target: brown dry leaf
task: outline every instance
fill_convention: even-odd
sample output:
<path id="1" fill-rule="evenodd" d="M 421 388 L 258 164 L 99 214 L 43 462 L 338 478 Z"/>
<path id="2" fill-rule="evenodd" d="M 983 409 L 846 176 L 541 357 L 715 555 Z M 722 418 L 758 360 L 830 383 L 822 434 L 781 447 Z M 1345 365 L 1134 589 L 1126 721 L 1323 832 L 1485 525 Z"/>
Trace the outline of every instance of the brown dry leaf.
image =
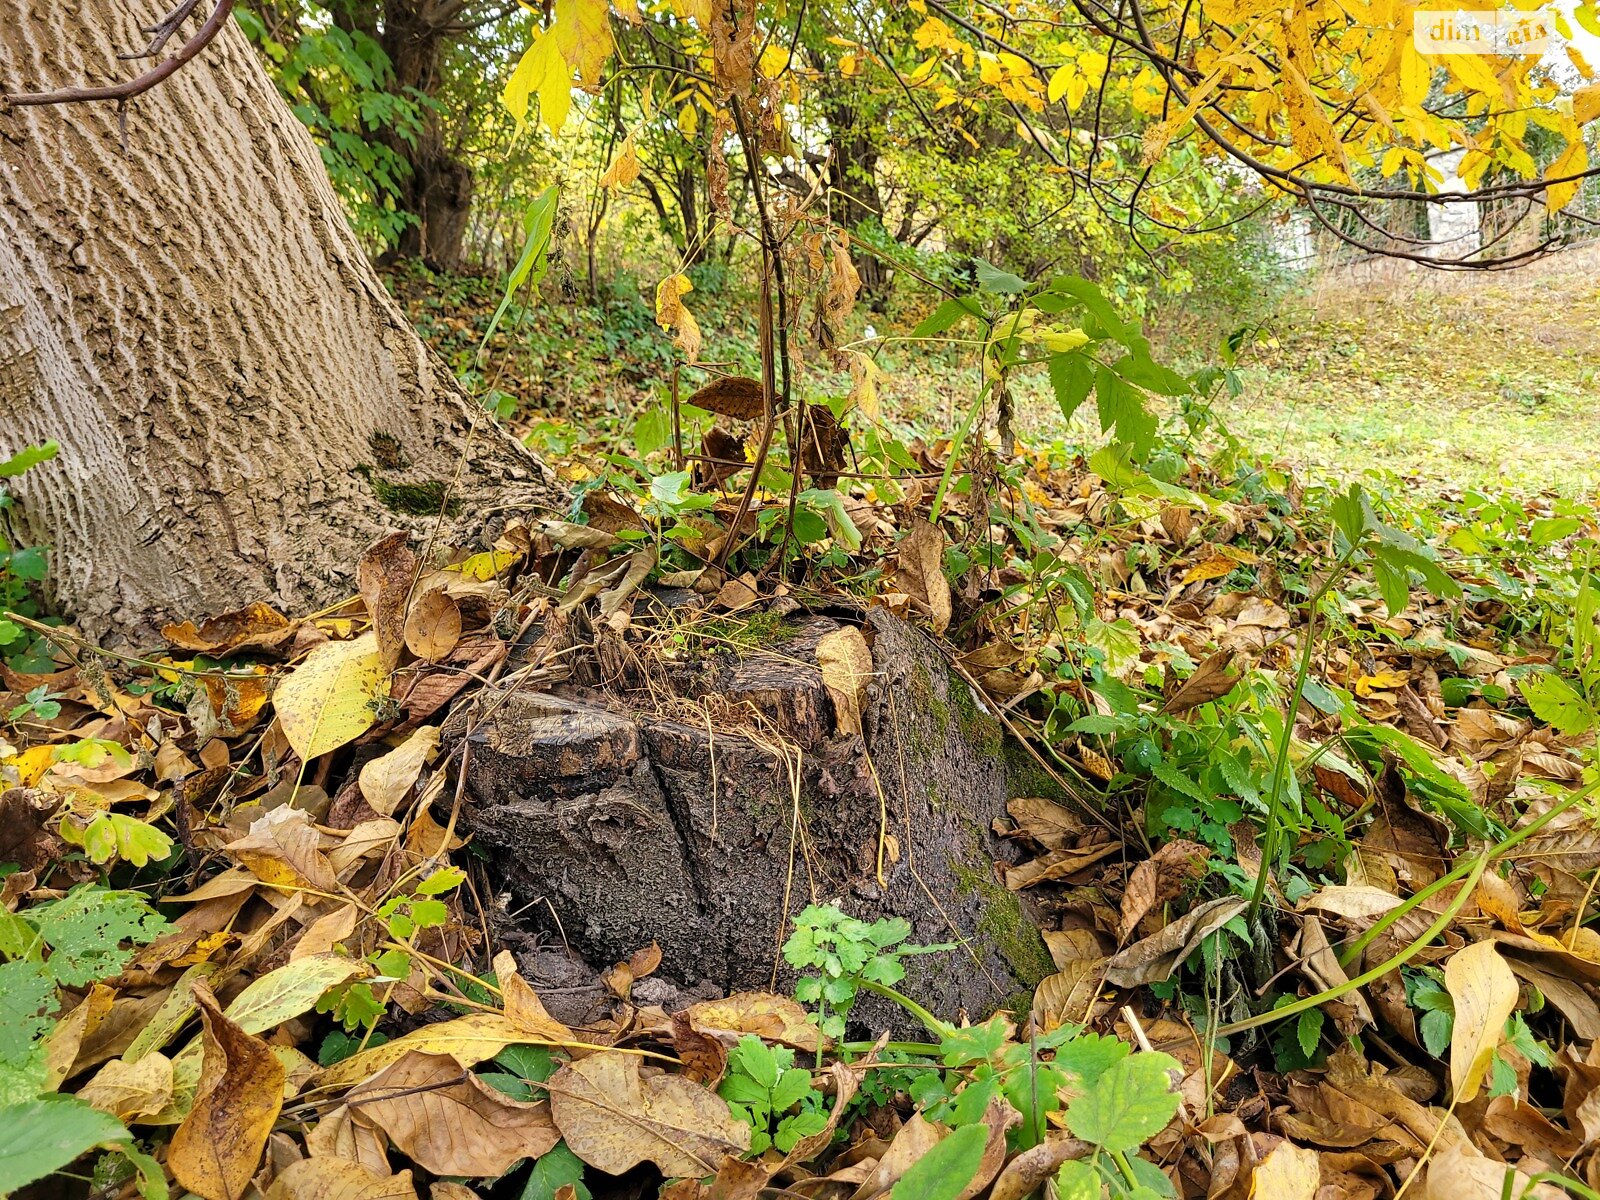
<path id="1" fill-rule="evenodd" d="M 204 620 L 197 625 L 190 620 L 164 626 L 160 634 L 169 644 L 185 650 L 220 658 L 245 651 L 267 652 L 277 650 L 294 638 L 299 626 L 265 603 L 256 602 L 242 609 Z"/>
<path id="2" fill-rule="evenodd" d="M 659 1073 L 646 1074 L 638 1057 L 606 1050 L 565 1065 L 547 1083 L 553 1120 L 570 1149 L 587 1163 L 608 1174 L 621 1174 L 647 1159 L 669 1176 L 702 1176 L 714 1173 L 725 1155 L 744 1153 L 749 1147 L 750 1127 L 733 1117 L 723 1099 L 684 1077 Z"/>
<path id="3" fill-rule="evenodd" d="M 888 1192 L 899 1178 L 934 1147 L 948 1131 L 925 1120 L 920 1112 L 916 1112 L 900 1128 L 871 1174 L 853 1193 L 849 1200 L 864 1200 Z"/>
<path id="4" fill-rule="evenodd" d="M 1104 858 L 1124 849 L 1121 841 L 1103 843 L 1085 848 L 1054 851 L 1019 866 L 1004 868 L 1005 885 L 1009 890 L 1017 891 L 1045 882 L 1052 882 L 1076 874 Z"/>
<path id="5" fill-rule="evenodd" d="M 1095 1149 L 1094 1145 L 1055 1131 L 1049 1131 L 1044 1142 L 1018 1154 L 1003 1168 L 989 1195 L 989 1200 L 1022 1200 L 1036 1191 L 1067 1161 L 1088 1157 Z"/>
<path id="6" fill-rule="evenodd" d="M 821 637 L 816 645 L 815 654 L 824 684 L 834 704 L 836 732 L 847 735 L 861 733 L 862 697 L 867 684 L 874 674 L 874 666 L 870 649 L 859 629 L 854 626 L 846 626 Z"/>
<path id="7" fill-rule="evenodd" d="M 172 1061 L 161 1053 L 149 1053 L 132 1063 L 118 1059 L 107 1063 L 76 1092 L 79 1099 L 126 1122 L 159 1112 L 174 1100 L 174 1074 Z"/>
<path id="8" fill-rule="evenodd" d="M 715 1177 L 704 1193 L 705 1200 L 755 1200 L 760 1192 L 768 1183 L 770 1172 L 768 1165 L 760 1161 L 745 1161 L 731 1155 L 725 1157 L 718 1169 Z"/>
<path id="9" fill-rule="evenodd" d="M 1004 1164 L 1007 1153 L 1007 1132 L 1022 1122 L 1022 1115 L 1002 1096 L 997 1095 L 991 1098 L 983 1116 L 983 1124 L 987 1127 L 988 1135 L 977 1172 L 958 1196 L 956 1200 L 972 1200 L 994 1180 Z"/>
<path id="10" fill-rule="evenodd" d="M 250 1184 L 283 1102 L 286 1069 L 267 1043 L 248 1034 L 225 1016 L 207 986 L 197 983 L 192 994 L 203 1019 L 203 1060 L 193 1107 L 175 1131 L 169 1145 L 167 1163 L 179 1183 L 205 1200 L 240 1200 Z"/>
<path id="11" fill-rule="evenodd" d="M 1508 1195 L 1522 1200 L 1562 1200 L 1567 1193 L 1546 1185 L 1534 1185 L 1530 1177 L 1502 1162 L 1484 1157 L 1469 1145 L 1454 1144 L 1439 1150 L 1428 1164 L 1423 1200 L 1501 1200 Z"/>
<path id="12" fill-rule="evenodd" d="M 713 606 L 731 611 L 738 611 L 757 602 L 760 597 L 753 586 L 753 579 L 743 577 L 727 580 L 722 586 L 712 602 Z"/>
<path id="13" fill-rule="evenodd" d="M 351 1091 L 346 1099 L 356 1121 L 381 1129 L 396 1146 L 420 1166 L 434 1174 L 473 1177 L 498 1177 L 519 1159 L 538 1157 L 552 1149 L 561 1136 L 552 1122 L 549 1102 L 527 1103 L 513 1100 L 486 1084 L 449 1055 L 412 1050 L 363 1085 Z"/>
<path id="14" fill-rule="evenodd" d="M 391 1175 L 378 1174 L 357 1162 L 325 1157 L 314 1157 L 291 1164 L 281 1171 L 265 1193 L 265 1200 L 417 1200 L 410 1170 Z"/>
<path id="15" fill-rule="evenodd" d="M 863 1071 L 837 1061 L 831 1067 L 834 1084 L 834 1103 L 824 1128 L 799 1140 L 782 1160 L 784 1166 L 811 1161 L 831 1144 L 839 1123 L 859 1088 Z"/>
<path id="16" fill-rule="evenodd" d="M 639 176 L 642 167 L 636 150 L 635 133 L 631 130 L 625 137 L 622 145 L 615 158 L 599 180 L 600 186 L 604 188 L 622 189 L 631 185 Z"/>
<path id="17" fill-rule="evenodd" d="M 1070 810 L 1055 801 L 1034 797 L 1025 797 L 1008 801 L 1007 812 L 1017 824 L 1017 835 L 1028 838 L 1048 850 L 1063 849 L 1083 833 L 1084 827 L 1082 820 Z"/>
<path id="18" fill-rule="evenodd" d="M 1131 987 L 1167 979 L 1180 963 L 1196 950 L 1204 939 L 1245 910 L 1247 903 L 1243 898 L 1221 897 L 1199 906 L 1152 936 L 1134 944 L 1113 957 L 1106 965 L 1105 976 L 1108 984 L 1119 987 Z"/>
<path id="19" fill-rule="evenodd" d="M 358 590 L 365 604 L 375 633 L 385 673 L 392 671 L 399 662 L 405 643 L 406 609 L 418 573 L 416 556 L 408 549 L 409 531 L 397 531 L 377 540 L 364 554 L 357 567 Z"/>
<path id="20" fill-rule="evenodd" d="M 896 589 L 910 595 L 929 616 L 931 628 L 935 634 L 943 633 L 949 626 L 952 616 L 951 589 L 944 570 L 945 536 L 939 528 L 922 517 L 912 517 L 908 530 L 897 546 L 899 570 L 895 582 Z"/>
<path id="21" fill-rule="evenodd" d="M 762 385 L 756 380 L 742 376 L 730 376 L 710 381 L 688 397 L 684 403 L 730 418 L 752 421 L 761 417 L 765 407 Z"/>
<path id="22" fill-rule="evenodd" d="M 1133 933 L 1144 916 L 1156 906 L 1181 895 L 1187 882 L 1203 875 L 1209 852 L 1206 847 L 1196 842 L 1181 839 L 1164 844 L 1153 856 L 1137 864 L 1130 876 L 1123 897 L 1119 930 L 1120 937 L 1126 939 Z"/>
<path id="23" fill-rule="evenodd" d="M 359 785 L 362 796 L 373 810 L 384 816 L 391 816 L 403 801 L 408 798 L 423 768 L 438 749 L 440 732 L 437 726 L 423 725 L 412 732 L 405 741 L 387 753 L 364 764 L 359 773 Z"/>
<path id="24" fill-rule="evenodd" d="M 1446 988 L 1454 1001 L 1455 1013 L 1451 1044 L 1451 1080 L 1458 1104 L 1476 1097 L 1512 1011 L 1516 1008 L 1519 992 L 1515 976 L 1490 940 L 1471 944 L 1451 957 L 1444 969 Z"/>
<path id="25" fill-rule="evenodd" d="M 550 1042 L 569 1043 L 577 1040 L 572 1030 L 549 1014 L 533 989 L 521 975 L 515 959 L 509 951 L 502 950 L 494 958 L 493 967 L 500 985 L 505 1016 L 519 1031 Z"/>
<path id="26" fill-rule="evenodd" d="M 459 605 L 443 588 L 435 588 L 417 596 L 407 614 L 404 626 L 404 641 L 407 648 L 420 659 L 430 662 L 441 661 L 452 652 L 460 640 L 462 629 L 462 618 Z"/>
<path id="27" fill-rule="evenodd" d="M 1252 1177 L 1250 1196 L 1256 1200 L 1315 1200 L 1321 1183 L 1321 1170 L 1319 1156 L 1316 1151 L 1300 1147 L 1285 1141 L 1278 1144 L 1256 1167 Z"/>
<path id="28" fill-rule="evenodd" d="M 672 1015 L 671 1026 L 673 1046 L 684 1066 L 684 1074 L 693 1081 L 709 1088 L 715 1088 L 727 1071 L 728 1051 L 721 1041 L 711 1035 L 695 1029 L 687 1013 L 680 1012 Z"/>
<path id="29" fill-rule="evenodd" d="M 1164 701 L 1161 711 L 1169 714 L 1180 715 L 1202 705 L 1216 700 L 1228 694 L 1237 683 L 1239 675 L 1229 669 L 1235 653 L 1232 649 L 1223 649 L 1204 660 L 1186 680 Z"/>

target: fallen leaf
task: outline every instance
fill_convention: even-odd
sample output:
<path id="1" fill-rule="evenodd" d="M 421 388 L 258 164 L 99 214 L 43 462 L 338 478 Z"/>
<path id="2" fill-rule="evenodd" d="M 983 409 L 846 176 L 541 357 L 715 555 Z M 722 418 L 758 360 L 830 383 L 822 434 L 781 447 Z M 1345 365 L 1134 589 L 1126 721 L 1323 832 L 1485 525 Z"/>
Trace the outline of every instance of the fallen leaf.
<path id="1" fill-rule="evenodd" d="M 1196 842 L 1180 839 L 1164 844 L 1149 858 L 1138 863 L 1130 875 L 1123 897 L 1119 931 L 1124 940 L 1134 932 L 1140 920 L 1157 905 L 1180 896 L 1188 882 L 1203 875 L 1209 852 L 1206 847 Z"/>
<path id="2" fill-rule="evenodd" d="M 401 745 L 363 765 L 358 776 L 361 794 L 371 808 L 382 815 L 389 817 L 410 794 L 423 768 L 438 750 L 440 732 L 437 726 L 423 725 L 412 732 Z"/>
<path id="3" fill-rule="evenodd" d="M 1021 1200 L 1037 1191 L 1066 1161 L 1087 1158 L 1095 1150 L 1091 1144 L 1053 1130 L 1046 1134 L 1046 1141 L 1014 1156 L 1001 1172 L 989 1194 L 989 1200 Z"/>
<path id="4" fill-rule="evenodd" d="M 250 1035 L 224 1015 L 208 987 L 199 983 L 192 993 L 203 1020 L 203 1059 L 193 1107 L 174 1132 L 168 1148 L 167 1164 L 180 1184 L 205 1200 L 240 1200 L 249 1186 L 283 1102 L 285 1068 L 266 1043 Z"/>
<path id="5" fill-rule="evenodd" d="M 312 650 L 305 661 L 280 683 L 271 697 L 285 736 L 301 759 L 307 762 L 350 742 L 371 727 L 376 717 L 375 704 L 386 689 L 388 679 L 375 635 L 369 632 L 354 640 L 322 643 Z"/>
<path id="6" fill-rule="evenodd" d="M 416 555 L 407 547 L 411 535 L 406 531 L 397 531 L 377 540 L 363 555 L 357 566 L 358 590 L 367 609 L 376 638 L 384 674 L 391 672 L 398 665 L 405 642 L 406 608 L 418 575 Z"/>
<path id="7" fill-rule="evenodd" d="M 815 651 L 823 682 L 834 704 L 836 731 L 842 735 L 861 734 L 862 698 L 867 682 L 874 676 L 874 666 L 870 649 L 859 629 L 854 626 L 846 626 L 823 636 L 818 640 Z"/>
<path id="8" fill-rule="evenodd" d="M 312 1157 L 292 1164 L 279 1173 L 265 1194 L 266 1200 L 417 1200 L 410 1170 L 391 1175 L 380 1175 L 357 1162 L 325 1157 Z"/>
<path id="9" fill-rule="evenodd" d="M 1490 940 L 1471 944 L 1451 957 L 1445 967 L 1445 985 L 1456 1007 L 1451 1041 L 1451 1080 L 1458 1105 L 1475 1098 L 1488 1071 L 1506 1022 L 1517 1005 L 1519 990 L 1515 976 Z"/>
<path id="10" fill-rule="evenodd" d="M 1232 649 L 1223 649 L 1207 658 L 1165 701 L 1161 711 L 1175 715 L 1180 715 L 1204 704 L 1212 702 L 1228 694 L 1238 682 L 1239 675 L 1229 669 L 1235 653 Z"/>
<path id="11" fill-rule="evenodd" d="M 1247 903 L 1243 898 L 1221 897 L 1199 906 L 1150 937 L 1134 944 L 1116 955 L 1106 964 L 1105 975 L 1108 984 L 1119 987 L 1132 987 L 1169 978 L 1178 965 L 1198 949 L 1201 941 L 1245 910 Z"/>
<path id="12" fill-rule="evenodd" d="M 346 1100 L 356 1121 L 380 1128 L 400 1150 L 426 1170 L 438 1175 L 497 1178 L 522 1158 L 539 1158 L 562 1138 L 552 1123 L 549 1102 L 526 1103 L 514 1100 L 489 1086 L 449 1055 L 412 1050 L 348 1095 Z"/>
<path id="13" fill-rule="evenodd" d="M 577 1040 L 572 1030 L 549 1015 L 533 988 L 521 976 L 514 957 L 507 951 L 501 951 L 494 958 L 493 967 L 502 992 L 502 999 L 505 1016 L 517 1030 L 551 1042 L 569 1042 Z"/>
<path id="14" fill-rule="evenodd" d="M 944 570 L 945 535 L 937 526 L 919 516 L 911 519 L 908 530 L 897 545 L 899 570 L 896 580 L 896 588 L 912 596 L 929 616 L 931 628 L 935 634 L 943 633 L 949 626 L 952 616 L 951 589 Z"/>
<path id="15" fill-rule="evenodd" d="M 190 620 L 164 626 L 161 631 L 162 638 L 171 645 L 193 652 L 220 658 L 248 650 L 269 651 L 278 649 L 294 638 L 299 626 L 265 603 L 255 602 L 241 609 L 204 620 L 197 625 Z"/>
<path id="16" fill-rule="evenodd" d="M 1250 1195 L 1255 1200 L 1315 1200 L 1321 1183 L 1320 1159 L 1317 1152 L 1285 1141 L 1278 1143 L 1255 1168 L 1252 1178 Z"/>
<path id="17" fill-rule="evenodd" d="M 571 1151 L 591 1166 L 617 1176 L 646 1160 L 655 1163 L 666 1176 L 702 1176 L 714 1173 L 726 1154 L 743 1154 L 749 1147 L 751 1128 L 731 1115 L 725 1100 L 681 1076 L 645 1072 L 638 1057 L 606 1050 L 565 1065 L 547 1083 L 554 1122 Z"/>
<path id="18" fill-rule="evenodd" d="M 173 1062 L 161 1053 L 149 1053 L 132 1064 L 121 1059 L 109 1061 L 75 1093 L 79 1099 L 126 1122 L 159 1112 L 172 1102 L 174 1094 Z"/>
<path id="19" fill-rule="evenodd" d="M 381 1045 L 372 1046 L 326 1069 L 318 1081 L 319 1086 L 335 1089 L 360 1083 L 413 1050 L 449 1054 L 462 1066 L 470 1066 L 494 1056 L 509 1045 L 532 1040 L 500 1013 L 475 1013 L 460 1018 L 421 1027 Z"/>
<path id="20" fill-rule="evenodd" d="M 459 604 L 442 588 L 434 588 L 416 597 L 407 614 L 404 629 L 404 640 L 407 647 L 417 658 L 430 662 L 437 662 L 449 656 L 461 639 L 462 619 Z"/>

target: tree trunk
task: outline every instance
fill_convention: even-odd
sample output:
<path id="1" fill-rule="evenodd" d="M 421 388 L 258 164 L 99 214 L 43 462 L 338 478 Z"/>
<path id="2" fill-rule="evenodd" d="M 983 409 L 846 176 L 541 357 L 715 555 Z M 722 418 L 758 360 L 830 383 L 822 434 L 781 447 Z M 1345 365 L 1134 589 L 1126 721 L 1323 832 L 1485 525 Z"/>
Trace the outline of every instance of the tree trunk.
<path id="1" fill-rule="evenodd" d="M 423 129 L 414 142 L 384 130 L 379 135 L 409 166 L 409 176 L 400 182 L 401 204 L 417 221 L 402 232 L 398 247 L 401 254 L 422 259 L 436 270 L 456 270 L 461 264 L 464 238 L 471 207 L 475 180 L 472 168 L 449 147 L 440 113 L 431 107 L 423 115 Z M 431 98 L 440 91 L 443 62 L 451 37 L 447 27 L 433 22 L 431 6 L 404 0 L 385 4 L 383 27 L 377 39 L 392 63 L 395 92 L 412 90 Z"/>
<path id="2" fill-rule="evenodd" d="M 348 595 L 361 549 L 387 530 L 430 527 L 441 509 L 475 515 L 519 501 L 546 505 L 557 497 L 542 465 L 475 411 L 447 371 L 431 357 L 377 278 L 345 220 L 309 134 L 281 101 L 240 32 L 231 23 L 193 62 L 129 105 L 124 121 L 113 104 L 18 108 L 0 116 L 0 456 L 51 437 L 62 443 L 61 456 L 15 480 L 21 537 L 50 545 L 54 597 L 90 634 L 140 638 L 165 621 L 224 610 L 258 598 L 303 611 Z M 0 25 L 0 89 L 35 90 L 128 77 L 116 53 L 144 44 L 138 28 L 158 17 L 162 0 L 85 0 L 80 5 L 25 5 Z"/>

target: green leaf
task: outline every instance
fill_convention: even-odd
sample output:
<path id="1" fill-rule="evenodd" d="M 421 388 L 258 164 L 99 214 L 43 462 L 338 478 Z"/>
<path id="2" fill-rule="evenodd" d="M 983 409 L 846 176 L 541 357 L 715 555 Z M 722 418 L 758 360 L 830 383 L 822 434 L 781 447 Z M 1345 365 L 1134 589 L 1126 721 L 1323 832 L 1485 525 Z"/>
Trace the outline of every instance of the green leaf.
<path id="1" fill-rule="evenodd" d="M 547 257 L 559 189 L 553 184 L 533 200 L 524 213 L 525 242 L 518 262 L 508 277 L 502 299 L 491 320 L 480 345 L 480 354 L 490 341 L 520 288 L 528 282 L 536 292 L 547 268 Z"/>
<path id="2" fill-rule="evenodd" d="M 730 1056 L 731 1063 L 741 1069 L 763 1088 L 770 1091 L 778 1084 L 778 1068 L 772 1052 L 757 1036 L 747 1034 L 742 1037 Z"/>
<path id="3" fill-rule="evenodd" d="M 1348 546 L 1352 548 L 1359 546 L 1369 524 L 1371 509 L 1359 484 L 1351 484 L 1348 492 L 1336 497 L 1331 506 L 1331 513 L 1335 526 L 1344 537 Z"/>
<path id="4" fill-rule="evenodd" d="M 1169 1073 L 1180 1069 L 1173 1057 L 1157 1052 L 1145 1052 L 1131 1055 L 1111 1067 L 1086 1092 L 1068 1107 L 1065 1117 L 1068 1128 L 1076 1136 L 1114 1152 L 1130 1152 L 1164 1128 L 1176 1112 L 1179 1101 Z"/>
<path id="5" fill-rule="evenodd" d="M 1324 1015 L 1321 1009 L 1313 1008 L 1301 1013 L 1297 1023 L 1296 1033 L 1299 1046 L 1306 1059 L 1314 1059 L 1320 1043 L 1324 1020 Z"/>
<path id="6" fill-rule="evenodd" d="M 1519 682 L 1519 688 L 1536 718 L 1560 732 L 1570 736 L 1585 733 L 1600 723 L 1593 707 L 1567 682 L 1553 672 L 1540 672 L 1525 676 Z"/>
<path id="7" fill-rule="evenodd" d="M 1070 1160 L 1062 1165 L 1056 1177 L 1056 1190 L 1060 1200 L 1100 1200 L 1102 1193 L 1100 1175 L 1091 1164 L 1082 1160 Z"/>
<path id="8" fill-rule="evenodd" d="M 1050 284 L 1050 291 L 1070 297 L 1092 314 L 1111 338 L 1126 344 L 1132 333 L 1121 319 L 1097 285 L 1080 277 L 1064 276 L 1053 279 Z"/>
<path id="9" fill-rule="evenodd" d="M 1425 1048 L 1434 1058 L 1442 1058 L 1448 1050 L 1452 1039 L 1454 1018 L 1453 1011 L 1433 1010 L 1425 1013 L 1419 1022 L 1418 1029 Z"/>
<path id="10" fill-rule="evenodd" d="M 51 1012 L 57 1007 L 55 987 L 42 965 L 36 962 L 18 961 L 0 964 L 0 1062 L 19 1066 L 30 1057 L 37 1042 L 52 1026 Z"/>
<path id="11" fill-rule="evenodd" d="M 1149 410 L 1139 392 L 1112 369 L 1102 365 L 1096 369 L 1095 386 L 1097 408 L 1103 433 L 1114 431 L 1117 439 L 1131 446 L 1131 457 L 1136 461 L 1142 460 L 1151 448 L 1158 425 L 1157 419 Z"/>
<path id="12" fill-rule="evenodd" d="M 1000 270 L 985 260 L 976 258 L 975 263 L 977 280 L 980 290 L 993 294 L 1019 294 L 1026 291 L 1028 286 L 1025 280 L 1014 274 Z"/>
<path id="13" fill-rule="evenodd" d="M 1048 365 L 1048 373 L 1057 402 L 1064 418 L 1069 420 L 1087 397 L 1094 384 L 1094 372 L 1091 358 L 1085 354 L 1073 352 L 1051 355 Z"/>
<path id="14" fill-rule="evenodd" d="M 978 315 L 972 310 L 976 307 L 969 301 L 953 298 L 944 301 L 912 331 L 911 338 L 927 338 L 936 336 L 947 331 L 967 316 Z"/>
<path id="15" fill-rule="evenodd" d="M 988 1138 L 988 1128 L 982 1124 L 973 1124 L 957 1129 L 944 1138 L 908 1169 L 894 1185 L 890 1193 L 890 1200 L 956 1200 L 977 1175 Z"/>
<path id="16" fill-rule="evenodd" d="M 83 885 L 61 899 L 31 910 L 29 918 L 51 949 L 47 970 L 58 982 L 75 988 L 120 972 L 133 952 L 120 946 L 123 941 L 144 944 L 154 940 L 168 928 L 167 922 L 137 893 Z"/>
<path id="17" fill-rule="evenodd" d="M 34 466 L 54 458 L 59 453 L 59 444 L 53 440 L 38 445 L 25 448 L 9 458 L 0 461 L 0 478 L 17 476 Z"/>
<path id="18" fill-rule="evenodd" d="M 0 1107 L 0 1121 L 8 1134 L 0 1144 L 0 1195 L 12 1195 L 21 1188 L 71 1164 L 77 1157 L 98 1146 L 129 1143 L 131 1135 L 119 1121 L 72 1097 L 52 1096 Z"/>
<path id="19" fill-rule="evenodd" d="M 583 1181 L 585 1167 L 583 1161 L 561 1141 L 536 1160 L 521 1193 L 520 1200 L 553 1200 L 558 1190 L 568 1184 L 574 1185 L 578 1200 L 592 1200 L 591 1193 Z"/>

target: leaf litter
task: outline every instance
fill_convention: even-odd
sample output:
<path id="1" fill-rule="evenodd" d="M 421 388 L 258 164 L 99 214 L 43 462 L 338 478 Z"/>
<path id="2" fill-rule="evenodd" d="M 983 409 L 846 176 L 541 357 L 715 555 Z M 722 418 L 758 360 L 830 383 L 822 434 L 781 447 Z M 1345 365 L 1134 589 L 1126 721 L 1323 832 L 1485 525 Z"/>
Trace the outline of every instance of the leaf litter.
<path id="1" fill-rule="evenodd" d="M 612 631 L 648 652 L 657 631 L 634 618 L 656 560 L 592 524 L 511 525 L 492 551 L 423 562 L 401 537 L 378 543 L 361 567 L 361 598 L 311 618 L 289 619 L 263 605 L 165 630 L 166 653 L 105 661 L 68 630 L 40 629 L 58 649 L 55 671 L 4 679 L 19 698 L 44 682 L 60 709 L 0 742 L 5 857 L 0 1073 L 19 1122 L 48 1116 L 58 1136 L 0 1154 L 0 1190 L 13 1191 L 87 1155 L 103 1193 L 189 1191 L 205 1200 L 415 1197 L 464 1200 L 508 1177 L 532 1200 L 634 1195 L 659 1186 L 673 1200 L 788 1194 L 844 1200 L 1020 1200 L 1027 1196 L 1375 1197 L 1584 1194 L 1600 1182 L 1600 938 L 1587 923 L 1600 853 L 1594 810 L 1592 693 L 1560 672 L 1563 655 L 1467 554 L 1426 552 L 1451 588 L 1385 590 L 1349 577 L 1291 695 L 1324 550 L 1352 556 L 1375 529 L 1310 509 L 1211 496 L 1197 473 L 1177 501 L 1117 489 L 1085 464 L 1037 456 L 1012 487 L 1044 530 L 1095 530 L 1100 549 L 1036 572 L 972 566 L 951 585 L 943 568 L 949 530 L 914 508 L 854 521 L 893 566 L 864 600 L 913 616 L 956 639 L 955 657 L 1060 775 L 1118 819 L 1098 822 L 1065 797 L 1019 796 L 998 831 L 1033 854 L 995 878 L 1031 898 L 1057 969 L 1026 1003 L 971 1024 L 932 1015 L 929 1044 L 835 1043 L 794 997 L 750 992 L 665 1013 L 628 999 L 661 958 L 647 948 L 610 971 L 611 1011 L 575 1029 L 556 1019 L 487 934 L 453 805 L 466 749 L 440 751 L 439 726 L 504 669 L 514 631 L 561 607 L 589 606 Z M 850 625 L 815 650 L 839 734 L 856 734 L 870 657 Z M 793 605 L 788 587 L 707 569 L 689 582 L 704 614 Z M 1259 915 L 1249 901 L 1269 821 L 1284 831 Z M 583 559 L 558 594 L 543 566 L 575 550 Z M 518 670 L 522 688 L 560 681 L 561 665 Z M 664 310 L 684 339 L 694 331 L 674 292 Z M 1595 620 L 1583 582 L 1576 619 Z M 107 890 L 110 870 L 142 890 Z"/>

